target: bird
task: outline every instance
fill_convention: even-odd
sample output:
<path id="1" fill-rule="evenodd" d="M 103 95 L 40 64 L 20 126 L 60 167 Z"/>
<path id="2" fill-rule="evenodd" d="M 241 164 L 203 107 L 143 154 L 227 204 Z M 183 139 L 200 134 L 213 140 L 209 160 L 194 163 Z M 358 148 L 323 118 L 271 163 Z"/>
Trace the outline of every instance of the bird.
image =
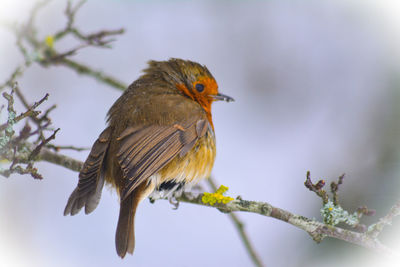
<path id="1" fill-rule="evenodd" d="M 140 202 L 148 197 L 152 200 L 175 197 L 201 180 L 210 177 L 216 155 L 216 143 L 211 111 L 212 102 L 221 100 L 228 102 L 234 101 L 233 98 L 218 92 L 218 84 L 206 66 L 189 60 L 173 58 L 165 61 L 149 61 L 141 76 L 129 86 L 110 108 L 107 115 L 107 126 L 95 142 L 79 174 L 78 185 L 70 196 L 64 211 L 64 216 L 77 214 L 84 206 L 85 214 L 91 213 L 99 204 L 103 187 L 105 183 L 116 189 L 120 202 L 120 209 L 115 238 L 116 253 L 123 259 L 127 253 L 133 254 L 135 243 L 134 220 L 137 207 Z"/>

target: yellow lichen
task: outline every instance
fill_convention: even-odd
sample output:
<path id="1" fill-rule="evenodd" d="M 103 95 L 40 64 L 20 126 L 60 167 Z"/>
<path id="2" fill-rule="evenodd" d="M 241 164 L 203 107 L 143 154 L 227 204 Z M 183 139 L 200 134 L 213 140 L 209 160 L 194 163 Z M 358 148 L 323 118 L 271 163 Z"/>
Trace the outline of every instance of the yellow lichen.
<path id="1" fill-rule="evenodd" d="M 216 203 L 221 203 L 226 204 L 230 202 L 235 199 L 225 196 L 222 195 L 228 190 L 228 187 L 221 185 L 215 193 L 209 193 L 205 192 L 203 195 L 202 200 L 203 203 L 213 205 Z"/>
<path id="2" fill-rule="evenodd" d="M 48 35 L 47 37 L 46 35 L 45 42 L 45 43 L 49 48 L 53 49 L 54 45 L 54 36 L 52 35 Z"/>

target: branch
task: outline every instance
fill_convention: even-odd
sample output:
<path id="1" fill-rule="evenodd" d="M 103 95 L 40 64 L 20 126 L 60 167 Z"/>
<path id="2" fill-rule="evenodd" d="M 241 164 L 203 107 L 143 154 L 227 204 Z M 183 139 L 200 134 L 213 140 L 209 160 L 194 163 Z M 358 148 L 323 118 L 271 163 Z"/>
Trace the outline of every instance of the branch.
<path id="1" fill-rule="evenodd" d="M 264 202 L 260 202 L 237 199 L 227 204 L 216 203 L 214 206 L 211 206 L 202 202 L 203 193 L 197 195 L 186 191 L 178 200 L 184 202 L 217 208 L 219 210 L 223 212 L 231 212 L 240 211 L 254 213 L 269 217 L 271 217 L 290 224 L 308 233 L 316 242 L 320 242 L 326 236 L 342 240 L 351 243 L 388 255 L 392 255 L 395 253 L 382 244 L 378 240 L 373 238 L 366 234 L 356 232 L 338 227 L 327 225 L 312 219 L 309 219 L 303 216 L 297 215 L 285 210 L 275 207 L 268 203 Z"/>
<path id="2" fill-rule="evenodd" d="M 38 155 L 37 158 L 38 161 L 44 161 L 48 162 L 64 167 L 73 171 L 78 172 L 82 169 L 83 163 L 83 162 L 72 158 L 61 154 L 59 153 L 52 152 L 52 151 L 46 148 L 42 148 L 42 149 Z"/>
<path id="3" fill-rule="evenodd" d="M 238 199 L 234 200 L 227 204 L 217 203 L 213 205 L 206 204 L 202 202 L 203 193 L 199 194 L 188 192 L 184 192 L 181 196 L 177 197 L 177 201 L 215 208 L 224 213 L 238 212 L 237 211 L 253 213 L 268 217 L 274 218 L 292 225 L 306 232 L 318 243 L 322 241 L 325 237 L 329 237 L 345 241 L 374 251 L 385 255 L 392 256 L 396 255 L 393 251 L 384 245 L 374 236 L 367 232 L 361 233 L 335 226 L 330 225 L 299 215 L 290 212 L 272 205 L 266 202 L 261 202 Z M 74 171 L 79 172 L 83 165 L 83 162 L 74 159 L 51 151 L 47 149 L 43 148 L 38 156 L 38 160 L 50 162 L 64 167 Z M 389 215 L 393 217 L 399 215 L 400 207 L 400 202 L 395 205 L 396 214 Z"/>
<path id="4" fill-rule="evenodd" d="M 27 22 L 21 27 L 14 27 L 13 29 L 17 37 L 17 45 L 24 57 L 25 61 L 21 66 L 17 67 L 5 84 L 0 85 L 0 90 L 13 81 L 22 74 L 26 67 L 30 66 L 33 61 L 45 67 L 52 65 L 63 65 L 75 71 L 79 74 L 83 74 L 94 78 L 99 81 L 118 89 L 123 90 L 127 88 L 127 86 L 113 77 L 69 58 L 81 49 L 87 47 L 91 47 L 110 48 L 110 43 L 115 40 L 108 38 L 125 33 L 124 29 L 108 30 L 101 30 L 97 32 L 86 34 L 82 33 L 74 24 L 76 14 L 86 1 L 80 1 L 74 7 L 69 0 L 65 12 L 67 19 L 67 24 L 64 29 L 59 31 L 52 35 L 49 35 L 43 40 L 37 36 L 37 31 L 34 24 L 37 14 L 49 1 L 44 1 L 35 5 Z M 64 52 L 58 52 L 53 45 L 69 35 L 75 37 L 79 42 L 76 46 Z"/>

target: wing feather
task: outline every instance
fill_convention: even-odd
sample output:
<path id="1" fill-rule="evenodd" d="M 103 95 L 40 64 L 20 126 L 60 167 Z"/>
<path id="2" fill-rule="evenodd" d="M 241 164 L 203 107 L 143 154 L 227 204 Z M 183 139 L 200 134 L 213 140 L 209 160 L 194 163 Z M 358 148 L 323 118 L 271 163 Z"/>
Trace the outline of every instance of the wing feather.
<path id="1" fill-rule="evenodd" d="M 121 196 L 121 200 L 124 200 L 138 185 L 157 172 L 170 162 L 176 156 L 184 156 L 207 131 L 209 122 L 206 119 L 201 117 L 187 122 L 179 123 L 172 126 L 152 125 L 142 127 L 142 129 L 132 128 L 125 129 L 118 139 L 120 142 L 117 158 L 122 170 L 124 177 L 126 180 L 124 189 Z"/>

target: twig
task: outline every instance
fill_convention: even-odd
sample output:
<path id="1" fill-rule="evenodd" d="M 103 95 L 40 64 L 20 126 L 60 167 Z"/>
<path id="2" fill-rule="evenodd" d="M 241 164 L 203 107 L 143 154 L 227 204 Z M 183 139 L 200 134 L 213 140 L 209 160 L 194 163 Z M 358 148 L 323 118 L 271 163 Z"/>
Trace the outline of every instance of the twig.
<path id="1" fill-rule="evenodd" d="M 23 119 L 27 117 L 38 117 L 36 116 L 40 114 L 40 111 L 35 111 L 35 107 L 36 108 L 46 100 L 48 99 L 49 94 L 46 94 L 42 99 L 37 102 L 35 102 L 32 106 L 28 108 L 28 110 L 22 113 L 16 117 L 15 118 L 13 122 L 14 123 L 16 123 Z M 10 123 L 8 122 L 0 126 L 0 131 L 4 130 L 5 129 L 9 126 Z"/>
<path id="2" fill-rule="evenodd" d="M 343 182 L 343 181 L 345 174 L 341 174 L 343 175 L 339 176 L 338 181 L 336 184 L 333 180 L 333 182 L 331 182 L 331 192 L 333 196 L 333 201 L 334 205 L 339 205 L 338 196 L 339 184 L 340 186 Z"/>
<path id="3" fill-rule="evenodd" d="M 260 267 L 264 266 L 264 265 L 259 257 L 256 252 L 244 228 L 244 225 L 240 220 L 237 215 L 233 213 L 229 213 L 228 215 L 232 221 L 235 226 L 246 249 L 251 259 L 256 266 Z M 216 183 L 212 177 L 211 176 L 208 180 L 207 178 L 207 183 L 209 184 L 213 191 L 216 191 L 217 189 Z"/>
<path id="4" fill-rule="evenodd" d="M 322 200 L 324 205 L 328 203 L 329 198 L 325 190 L 321 189 L 325 186 L 325 182 L 324 180 L 320 180 L 315 184 L 312 183 L 310 173 L 308 170 L 306 177 L 306 181 L 304 183 L 305 186 L 311 191 L 315 192 Z"/>
<path id="5" fill-rule="evenodd" d="M 14 89 L 15 92 L 18 97 L 26 109 L 30 109 L 30 105 L 28 103 L 26 99 L 22 93 L 17 83 L 16 84 L 16 85 Z"/>
<path id="6" fill-rule="evenodd" d="M 56 133 L 61 129 L 59 128 L 55 130 L 52 135 L 44 140 L 37 146 L 36 147 L 31 153 L 29 157 L 29 160 L 31 160 L 35 159 L 37 155 L 38 155 L 40 151 L 43 147 L 44 146 L 52 140 L 56 138 L 55 137 Z"/>

